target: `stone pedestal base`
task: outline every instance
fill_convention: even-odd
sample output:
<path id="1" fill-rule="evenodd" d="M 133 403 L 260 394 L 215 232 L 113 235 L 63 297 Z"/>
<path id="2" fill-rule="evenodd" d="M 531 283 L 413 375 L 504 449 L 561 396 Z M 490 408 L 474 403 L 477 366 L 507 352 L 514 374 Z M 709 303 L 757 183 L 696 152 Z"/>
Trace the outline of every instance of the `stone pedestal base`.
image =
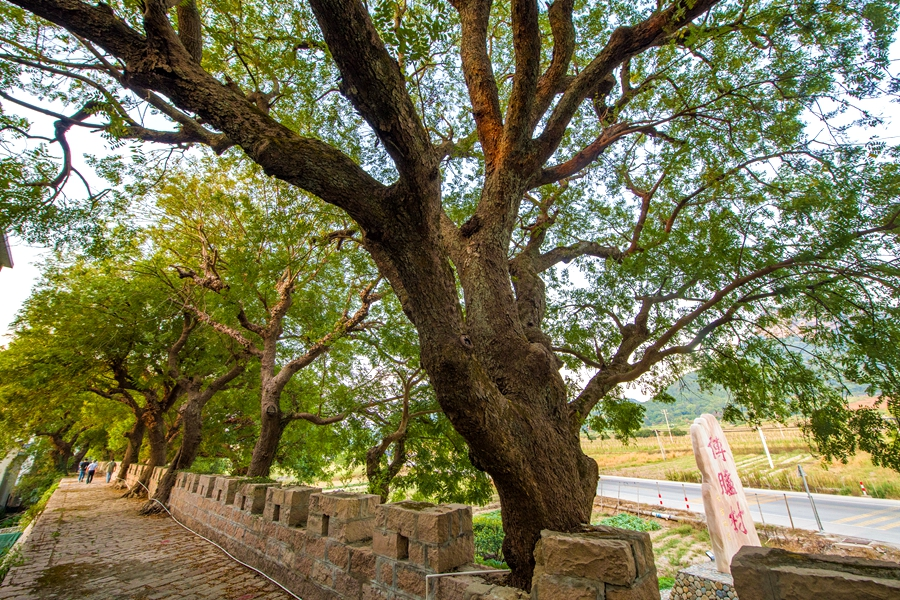
<path id="1" fill-rule="evenodd" d="M 714 562 L 696 564 L 678 572 L 675 579 L 675 583 L 670 596 L 670 600 L 722 600 L 729 599 L 733 600 L 738 598 L 731 575 L 719 572 L 716 567 Z"/>

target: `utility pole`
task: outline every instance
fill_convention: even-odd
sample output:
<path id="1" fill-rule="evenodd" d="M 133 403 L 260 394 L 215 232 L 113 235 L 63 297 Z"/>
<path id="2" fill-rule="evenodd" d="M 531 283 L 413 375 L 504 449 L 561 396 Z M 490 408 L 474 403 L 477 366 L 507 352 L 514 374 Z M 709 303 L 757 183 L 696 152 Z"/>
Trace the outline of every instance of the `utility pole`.
<path id="1" fill-rule="evenodd" d="M 770 469 L 774 469 L 774 465 L 770 454 L 762 428 L 759 426 L 757 427 L 762 444 L 764 451 L 770 465 Z"/>
<path id="2" fill-rule="evenodd" d="M 666 460 L 666 456 L 663 444 L 660 437 L 658 430 L 654 430 L 659 446 L 663 461 L 664 460 Z"/>
<path id="3" fill-rule="evenodd" d="M 667 410 L 663 408 L 663 411 L 665 419 L 667 425 L 668 435 L 669 435 L 670 441 L 674 441 L 673 438 L 667 414 Z"/>

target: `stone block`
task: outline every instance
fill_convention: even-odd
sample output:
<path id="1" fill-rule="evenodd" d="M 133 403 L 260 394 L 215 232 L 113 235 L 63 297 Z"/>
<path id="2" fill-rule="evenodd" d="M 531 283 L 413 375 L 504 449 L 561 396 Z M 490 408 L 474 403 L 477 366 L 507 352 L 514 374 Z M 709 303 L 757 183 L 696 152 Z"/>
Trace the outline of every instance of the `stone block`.
<path id="1" fill-rule="evenodd" d="M 359 598 L 361 594 L 362 583 L 359 579 L 355 578 L 348 574 L 341 571 L 334 571 L 334 588 L 342 598 Z"/>
<path id="2" fill-rule="evenodd" d="M 421 597 L 425 595 L 425 580 L 426 572 L 412 565 L 400 563 L 396 567 L 396 587 L 405 592 L 412 595 Z"/>
<path id="3" fill-rule="evenodd" d="M 589 533 L 565 534 L 545 530 L 541 532 L 540 550 L 535 552 L 536 557 L 540 557 L 544 571 L 549 574 L 586 578 L 616 585 L 629 586 L 636 578 L 636 567 L 631 544 L 627 540 L 615 539 L 604 536 L 593 536 Z"/>
<path id="4" fill-rule="evenodd" d="M 900 564 L 858 558 L 794 553 L 779 549 L 745 546 L 732 558 L 731 571 L 738 596 L 745 600 L 785 600 L 799 598 L 818 598 L 830 600 L 895 600 L 900 597 Z"/>
<path id="5" fill-rule="evenodd" d="M 243 479 L 239 477 L 217 477 L 211 497 L 215 501 L 225 505 L 229 505 L 233 504 L 235 496 L 240 486 Z"/>
<path id="6" fill-rule="evenodd" d="M 328 533 L 328 537 L 338 540 L 345 543 L 351 543 L 360 542 L 372 539 L 374 530 L 373 519 L 371 518 L 358 519 L 350 521 L 344 521 L 340 519 L 332 518 L 329 523 Z"/>
<path id="7" fill-rule="evenodd" d="M 306 525 L 308 518 L 309 501 L 312 494 L 321 492 L 321 488 L 300 486 L 282 488 L 268 488 L 264 513 L 263 517 L 292 527 Z"/>
<path id="8" fill-rule="evenodd" d="M 407 560 L 411 563 L 436 572 L 445 572 L 474 560 L 474 538 L 472 532 L 472 521 L 471 508 L 463 505 L 436 505 L 424 502 L 405 501 L 375 507 L 375 531 L 373 535 L 373 550 L 377 554 L 397 560 Z"/>
<path id="9" fill-rule="evenodd" d="M 330 516 L 314 513 L 310 513 L 308 517 L 306 529 L 308 533 L 318 536 L 323 536 L 327 537 L 329 528 L 330 520 Z"/>
<path id="10" fill-rule="evenodd" d="M 347 546 L 340 542 L 328 539 L 326 542 L 326 559 L 339 568 L 345 571 L 349 569 L 349 549 Z"/>
<path id="11" fill-rule="evenodd" d="M 624 586 L 606 585 L 605 591 L 606 595 L 606 600 L 660 600 L 660 595 L 658 579 L 655 573 L 645 575 L 644 577 L 637 580 L 630 586 Z M 720 596 L 713 592 L 713 596 L 717 598 L 728 598 L 724 593 Z"/>
<path id="12" fill-rule="evenodd" d="M 214 489 L 217 476 L 213 475 L 200 475 L 198 482 L 198 492 L 201 497 L 206 498 L 210 498 Z"/>
<path id="13" fill-rule="evenodd" d="M 265 508 L 267 489 L 271 487 L 279 486 L 279 483 L 245 483 L 240 485 L 235 495 L 234 504 L 241 510 L 253 514 L 261 514 Z"/>
<path id="14" fill-rule="evenodd" d="M 437 573 L 443 573 L 471 562 L 474 560 L 474 536 L 470 534 L 464 534 L 441 546 L 425 546 L 425 566 Z"/>
<path id="15" fill-rule="evenodd" d="M 637 577 L 641 577 L 648 573 L 656 573 L 652 544 L 649 534 L 645 532 L 640 532 L 599 525 L 586 527 L 586 531 L 590 536 L 600 539 L 614 539 L 627 541 L 631 545 L 634 556 Z"/>
<path id="16" fill-rule="evenodd" d="M 361 518 L 370 518 L 374 516 L 374 509 L 380 502 L 380 497 L 376 495 L 364 494 L 357 494 L 345 492 L 334 492 L 332 493 L 311 493 L 309 501 L 309 512 L 327 515 L 330 517 L 348 521 Z"/>
<path id="17" fill-rule="evenodd" d="M 581 578 L 568 577 L 543 573 L 533 580 L 532 589 L 532 599 L 537 600 L 604 600 L 604 583 Z"/>
<path id="18" fill-rule="evenodd" d="M 373 535 L 373 549 L 374 553 L 380 555 L 399 560 L 401 560 L 409 558 L 409 539 L 396 532 L 378 530 L 374 530 Z M 423 561 L 416 561 L 423 565 Z M 421 548 L 421 543 L 418 547 Z"/>
<path id="19" fill-rule="evenodd" d="M 376 581 L 390 587 L 394 586 L 394 572 L 395 562 L 381 558 L 376 559 Z"/>
<path id="20" fill-rule="evenodd" d="M 197 493 L 199 485 L 199 474 L 193 473 L 189 473 L 186 482 L 186 488 L 188 492 L 193 494 Z"/>
<path id="21" fill-rule="evenodd" d="M 352 576 L 366 580 L 371 580 L 375 578 L 375 573 L 376 557 L 371 548 L 363 547 L 349 547 L 350 558 L 349 572 Z"/>

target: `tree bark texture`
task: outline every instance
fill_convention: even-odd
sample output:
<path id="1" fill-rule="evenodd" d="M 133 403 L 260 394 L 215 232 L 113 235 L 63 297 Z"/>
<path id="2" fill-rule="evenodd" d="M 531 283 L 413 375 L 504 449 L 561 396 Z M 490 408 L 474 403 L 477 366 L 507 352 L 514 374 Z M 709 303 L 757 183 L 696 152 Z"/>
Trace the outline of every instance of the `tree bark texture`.
<path id="1" fill-rule="evenodd" d="M 125 487 L 125 480 L 129 467 L 138 461 L 141 447 L 142 446 L 145 432 L 145 426 L 143 420 L 138 416 L 130 431 L 124 435 L 128 439 L 124 456 L 115 475 L 116 481 L 116 487 Z"/>
<path id="2" fill-rule="evenodd" d="M 143 497 L 147 495 L 150 480 L 154 468 L 165 464 L 166 458 L 166 429 L 161 406 L 154 400 L 148 397 L 142 416 L 147 436 L 149 448 L 148 460 L 144 463 L 147 467 L 143 474 L 127 493 L 125 497 Z"/>
<path id="3" fill-rule="evenodd" d="M 247 472 L 247 477 L 267 477 L 274 462 L 280 440 L 287 424 L 284 419 L 280 404 L 281 389 L 273 388 L 270 381 L 269 386 L 264 385 L 261 399 L 260 426 L 260 434 L 254 447 L 250 465 Z"/>
<path id="4" fill-rule="evenodd" d="M 181 443 L 166 471 L 153 494 L 141 510 L 141 514 L 154 514 L 162 510 L 160 503 L 167 504 L 179 470 L 190 468 L 198 454 L 202 438 L 201 434 L 202 422 L 201 413 L 203 405 L 195 399 L 192 403 L 190 399 L 183 406 L 181 410 L 182 424 L 182 436 Z"/>
<path id="5" fill-rule="evenodd" d="M 84 447 L 74 454 L 72 463 L 71 464 L 73 468 L 77 468 L 77 467 L 84 458 L 90 448 Z"/>
<path id="6" fill-rule="evenodd" d="M 144 514 L 152 514 L 162 510 L 162 505 L 167 504 L 179 470 L 187 469 L 191 467 L 199 452 L 202 439 L 202 411 L 214 395 L 243 372 L 245 365 L 241 362 L 236 362 L 229 371 L 212 381 L 204 389 L 201 378 L 193 378 L 182 380 L 182 387 L 187 391 L 187 400 L 179 410 L 182 432 L 181 443 L 170 464 L 153 495 L 140 511 Z"/>

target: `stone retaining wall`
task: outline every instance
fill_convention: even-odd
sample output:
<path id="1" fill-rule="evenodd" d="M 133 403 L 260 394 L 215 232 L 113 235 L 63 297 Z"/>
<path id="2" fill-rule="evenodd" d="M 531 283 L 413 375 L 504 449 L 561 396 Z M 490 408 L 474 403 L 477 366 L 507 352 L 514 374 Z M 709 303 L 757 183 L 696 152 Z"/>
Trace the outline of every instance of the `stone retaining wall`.
<path id="1" fill-rule="evenodd" d="M 595 526 L 579 534 L 562 534 L 545 530 L 535 552 L 537 564 L 531 594 L 498 584 L 503 575 L 473 576 L 464 572 L 486 569 L 473 563 L 474 547 L 471 506 L 406 502 L 381 505 L 377 496 L 341 492 L 323 493 L 319 489 L 300 486 L 281 487 L 277 484 L 242 483 L 238 478 L 180 473 L 170 499 L 170 510 L 180 522 L 224 547 L 234 557 L 256 567 L 306 600 L 424 600 L 439 600 L 659 600 L 658 583 L 648 534 Z M 432 577 L 447 572 L 459 573 L 451 576 Z"/>
<path id="2" fill-rule="evenodd" d="M 858 558 L 794 553 L 779 549 L 744 546 L 733 558 L 731 566 L 735 587 L 740 597 L 745 600 L 784 600 L 799 599 L 832 600 L 895 600 L 900 598 L 900 564 Z"/>
<path id="3" fill-rule="evenodd" d="M 693 565 L 677 573 L 669 600 L 734 600 L 738 598 L 732 576 L 718 571 L 715 563 L 709 562 Z"/>
<path id="4" fill-rule="evenodd" d="M 140 464 L 133 463 L 128 469 L 126 473 L 125 482 L 126 487 L 131 488 L 140 480 L 149 468 L 149 466 Z M 146 484 L 148 489 L 148 497 L 154 494 L 158 486 L 160 481 L 168 468 L 167 466 L 153 468 L 149 480 Z"/>

